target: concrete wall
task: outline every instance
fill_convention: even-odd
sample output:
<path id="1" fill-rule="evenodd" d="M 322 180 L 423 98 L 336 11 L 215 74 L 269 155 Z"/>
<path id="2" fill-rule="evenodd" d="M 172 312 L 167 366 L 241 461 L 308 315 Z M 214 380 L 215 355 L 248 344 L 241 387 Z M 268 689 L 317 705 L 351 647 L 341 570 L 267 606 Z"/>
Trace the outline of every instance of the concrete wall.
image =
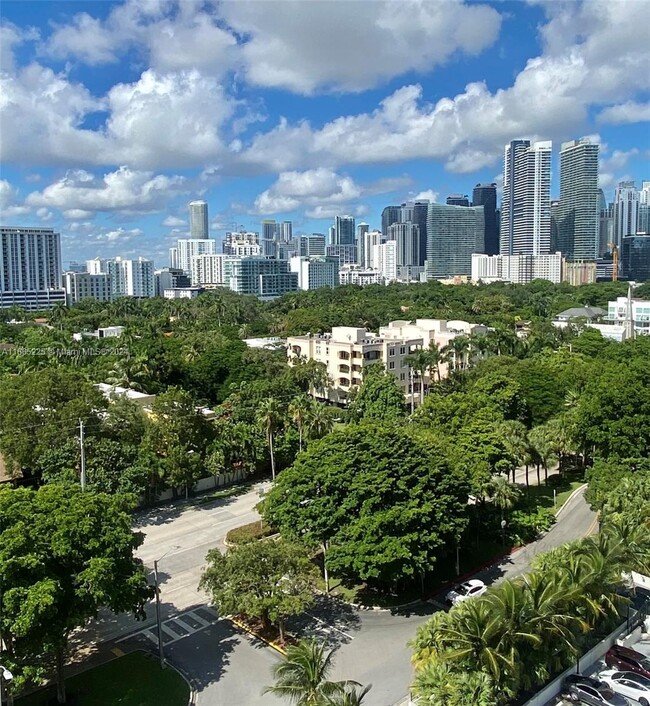
<path id="1" fill-rule="evenodd" d="M 244 469 L 216 476 L 216 478 L 213 476 L 201 479 L 194 485 L 192 489 L 194 493 L 198 493 L 226 486 L 245 479 L 247 474 Z M 171 489 L 161 492 L 157 498 L 158 502 L 164 502 L 173 499 L 173 491 Z M 139 502 L 142 504 L 145 498 L 141 497 Z"/>

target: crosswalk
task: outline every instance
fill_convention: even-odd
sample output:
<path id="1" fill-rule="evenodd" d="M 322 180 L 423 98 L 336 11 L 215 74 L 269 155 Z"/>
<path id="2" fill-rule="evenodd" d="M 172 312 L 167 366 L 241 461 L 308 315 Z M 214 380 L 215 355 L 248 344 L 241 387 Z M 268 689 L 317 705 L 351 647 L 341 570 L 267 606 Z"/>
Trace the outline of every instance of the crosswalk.
<path id="1" fill-rule="evenodd" d="M 217 612 L 209 606 L 203 606 L 198 608 L 192 609 L 166 620 L 161 623 L 161 638 L 165 646 L 201 631 L 213 624 L 219 619 Z M 158 646 L 158 638 L 157 627 L 153 625 L 118 641 L 142 636 Z"/>

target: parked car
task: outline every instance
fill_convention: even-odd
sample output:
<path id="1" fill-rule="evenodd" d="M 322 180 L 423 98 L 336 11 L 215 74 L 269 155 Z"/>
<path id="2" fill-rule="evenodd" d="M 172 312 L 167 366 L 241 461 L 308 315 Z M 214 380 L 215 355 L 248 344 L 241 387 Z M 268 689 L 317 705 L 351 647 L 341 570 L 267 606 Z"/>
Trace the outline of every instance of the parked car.
<path id="1" fill-rule="evenodd" d="M 622 671 L 611 669 L 599 673 L 598 678 L 607 684 L 617 693 L 634 700 L 643 706 L 650 706 L 650 679 L 634 672 Z"/>
<path id="2" fill-rule="evenodd" d="M 619 694 L 615 693 L 609 685 L 595 678 L 574 674 L 565 678 L 563 685 L 563 691 L 565 696 L 572 702 L 577 703 L 588 704 L 592 706 L 631 706 L 627 698 Z"/>
<path id="3" fill-rule="evenodd" d="M 633 649 L 617 645 L 613 645 L 608 651 L 605 657 L 605 661 L 608 667 L 621 671 L 629 671 L 634 672 L 646 677 L 650 678 L 650 659 L 641 653 Z"/>
<path id="4" fill-rule="evenodd" d="M 446 597 L 447 602 L 452 605 L 455 605 L 469 598 L 482 595 L 487 589 L 487 587 L 483 581 L 476 579 L 471 579 L 453 587 L 448 593 Z"/>

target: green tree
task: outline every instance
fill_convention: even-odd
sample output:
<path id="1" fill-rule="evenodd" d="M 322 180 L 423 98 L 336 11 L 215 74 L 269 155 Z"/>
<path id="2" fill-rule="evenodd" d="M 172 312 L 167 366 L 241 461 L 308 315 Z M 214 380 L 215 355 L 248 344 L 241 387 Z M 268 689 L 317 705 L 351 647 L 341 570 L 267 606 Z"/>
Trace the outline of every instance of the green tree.
<path id="1" fill-rule="evenodd" d="M 302 452 L 303 448 L 303 435 L 306 424 L 309 422 L 310 415 L 314 403 L 311 398 L 304 394 L 293 399 L 289 405 L 288 411 L 291 418 L 298 430 L 299 436 L 299 451 Z"/>
<path id="2" fill-rule="evenodd" d="M 441 704 L 448 706 L 493 706 L 496 700 L 492 680 L 490 676 L 484 672 L 478 671 L 454 671 L 445 662 L 431 661 L 422 669 L 417 672 L 412 688 L 412 693 L 417 699 L 417 703 L 423 706 L 437 706 Z"/>
<path id="3" fill-rule="evenodd" d="M 189 495 L 189 490 L 202 475 L 208 446 L 213 434 L 212 427 L 198 408 L 196 401 L 190 393 L 177 388 L 171 388 L 157 396 L 151 407 L 152 423 L 147 426 L 148 437 L 145 442 L 163 462 L 167 483 L 174 488 L 184 487 L 186 496 Z"/>
<path id="4" fill-rule="evenodd" d="M 323 403 L 314 403 L 309 414 L 307 430 L 310 439 L 318 439 L 322 438 L 331 432 L 334 428 L 334 417 L 332 409 Z"/>
<path id="5" fill-rule="evenodd" d="M 200 588 L 207 591 L 222 615 L 239 613 L 260 619 L 264 628 L 268 629 L 273 624 L 278 625 L 282 641 L 284 622 L 288 616 L 300 614 L 313 603 L 316 569 L 305 546 L 300 543 L 281 539 L 276 541 L 254 541 L 237 545 L 223 554 L 217 549 L 211 550 L 206 557 L 207 567 L 201 578 Z"/>
<path id="6" fill-rule="evenodd" d="M 264 500 L 262 511 L 266 521 L 287 536 L 304 537 L 320 545 L 329 544 L 328 567 L 340 577 L 362 580 L 379 587 L 411 582 L 423 576 L 466 526 L 468 483 L 465 474 L 450 465 L 440 445 L 412 435 L 401 427 L 368 425 L 345 427 L 314 443 L 280 477 Z"/>
<path id="7" fill-rule="evenodd" d="M 264 432 L 269 451 L 273 482 L 276 478 L 276 467 L 274 449 L 274 439 L 275 435 L 283 423 L 284 417 L 284 412 L 278 400 L 273 398 L 269 398 L 262 401 L 259 406 L 257 414 L 257 420 Z"/>
<path id="8" fill-rule="evenodd" d="M 76 487 L 56 484 L 43 486 L 37 491 L 25 488 L 0 490 L 0 575 L 2 579 L 0 631 L 6 650 L 5 655 L 20 675 L 23 665 L 33 664 L 49 655 L 55 655 L 59 704 L 66 702 L 63 674 L 65 652 L 70 634 L 105 607 L 117 613 L 131 611 L 137 617 L 144 617 L 144 606 L 152 594 L 142 563 L 134 554 L 144 537 L 131 531 L 130 505 L 122 497 L 81 491 Z"/>
<path id="9" fill-rule="evenodd" d="M 332 682 L 328 678 L 333 667 L 334 650 L 326 652 L 324 644 L 311 640 L 303 640 L 297 645 L 288 647 L 285 661 L 278 662 L 273 668 L 275 684 L 265 689 L 265 693 L 271 693 L 286 699 L 295 706 L 315 706 L 344 705 L 343 697 L 349 689 L 359 686 L 357 682 L 349 681 Z"/>
<path id="10" fill-rule="evenodd" d="M 356 421 L 369 420 L 386 421 L 395 421 L 404 417 L 406 413 L 404 394 L 393 376 L 385 371 L 381 365 L 373 365 L 365 369 L 364 381 L 349 407 L 351 418 Z"/>

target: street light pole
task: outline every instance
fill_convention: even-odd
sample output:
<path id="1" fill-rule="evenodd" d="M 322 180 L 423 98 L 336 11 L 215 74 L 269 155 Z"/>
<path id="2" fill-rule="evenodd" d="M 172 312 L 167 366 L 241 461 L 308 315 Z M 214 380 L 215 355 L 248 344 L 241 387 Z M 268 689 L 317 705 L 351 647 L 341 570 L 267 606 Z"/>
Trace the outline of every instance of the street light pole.
<path id="1" fill-rule="evenodd" d="M 8 683 L 13 680 L 13 674 L 7 669 L 2 665 L 0 665 L 0 706 L 2 705 L 3 699 L 3 682 L 5 681 Z"/>
<path id="2" fill-rule="evenodd" d="M 166 666 L 165 664 L 162 634 L 162 628 L 160 608 L 160 595 L 158 579 L 158 560 L 154 560 L 154 581 L 156 605 L 156 614 L 157 630 L 159 654 L 160 665 L 163 670 Z"/>
<path id="3" fill-rule="evenodd" d="M 505 549 L 505 529 L 507 524 L 505 519 L 502 519 L 501 522 L 502 545 Z"/>
<path id="4" fill-rule="evenodd" d="M 85 457 L 84 434 L 84 425 L 82 420 L 80 418 L 79 423 L 80 456 L 81 487 L 82 491 L 86 489 L 86 476 Z"/>

